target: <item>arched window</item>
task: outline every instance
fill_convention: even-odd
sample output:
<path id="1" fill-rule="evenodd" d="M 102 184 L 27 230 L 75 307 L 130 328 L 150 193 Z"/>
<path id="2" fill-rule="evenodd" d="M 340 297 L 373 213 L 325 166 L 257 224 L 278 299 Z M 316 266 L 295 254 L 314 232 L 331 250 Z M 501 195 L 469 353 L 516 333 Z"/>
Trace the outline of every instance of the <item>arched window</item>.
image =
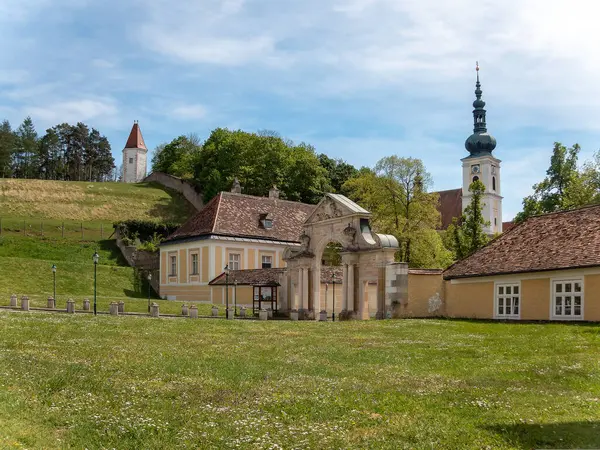
<path id="1" fill-rule="evenodd" d="M 472 182 L 474 182 L 479 181 L 479 177 L 478 176 L 474 176 L 472 180 Z"/>
<path id="2" fill-rule="evenodd" d="M 492 179 L 492 188 L 495 192 L 496 188 L 496 181 L 494 176 Z"/>

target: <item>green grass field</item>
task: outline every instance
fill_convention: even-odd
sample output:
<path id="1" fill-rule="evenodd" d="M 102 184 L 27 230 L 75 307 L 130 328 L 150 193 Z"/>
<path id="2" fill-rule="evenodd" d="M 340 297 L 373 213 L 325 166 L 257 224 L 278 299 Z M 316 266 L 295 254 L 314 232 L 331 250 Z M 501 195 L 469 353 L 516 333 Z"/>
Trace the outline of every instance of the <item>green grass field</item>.
<path id="1" fill-rule="evenodd" d="M 440 320 L 408 320 L 330 323 L 167 319 L 10 312 L 0 311 L 0 448 L 316 448 L 450 449 L 475 448 L 600 448 L 600 327 L 596 325 L 514 324 Z"/>
<path id="2" fill-rule="evenodd" d="M 166 190 L 156 183 L 140 183 L 134 184 L 109 182 L 105 183 L 71 182 L 38 180 L 0 179 L 0 215 L 3 233 L 24 234 L 40 236 L 43 228 L 45 236 L 62 237 L 62 224 L 65 223 L 66 237 L 80 238 L 82 222 L 84 226 L 84 239 L 88 239 L 93 235 L 96 239 L 100 239 L 100 223 L 109 231 L 104 237 L 112 234 L 112 222 L 131 219 L 153 220 L 182 223 L 196 211 L 179 193 Z"/>

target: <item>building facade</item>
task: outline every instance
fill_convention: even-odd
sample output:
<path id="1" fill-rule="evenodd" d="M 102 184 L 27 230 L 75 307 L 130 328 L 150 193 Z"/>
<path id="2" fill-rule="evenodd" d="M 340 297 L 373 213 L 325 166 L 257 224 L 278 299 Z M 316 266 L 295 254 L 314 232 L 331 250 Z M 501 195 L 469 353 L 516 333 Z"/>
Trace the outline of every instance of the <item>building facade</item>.
<path id="1" fill-rule="evenodd" d="M 133 126 L 123 152 L 122 175 L 122 181 L 126 183 L 134 183 L 141 182 L 146 177 L 147 165 L 147 155 L 148 151 L 143 138 L 139 125 L 136 120 Z"/>

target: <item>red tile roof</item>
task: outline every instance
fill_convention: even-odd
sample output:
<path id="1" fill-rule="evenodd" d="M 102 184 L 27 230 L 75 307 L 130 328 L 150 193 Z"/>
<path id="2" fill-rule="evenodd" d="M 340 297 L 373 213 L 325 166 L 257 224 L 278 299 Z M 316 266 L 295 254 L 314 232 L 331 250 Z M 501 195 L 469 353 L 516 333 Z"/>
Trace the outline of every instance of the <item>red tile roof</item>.
<path id="1" fill-rule="evenodd" d="M 457 189 L 447 190 L 437 192 L 439 195 L 439 199 L 438 210 L 441 215 L 441 229 L 444 230 L 450 225 L 454 217 L 460 218 L 462 214 L 462 188 Z"/>
<path id="2" fill-rule="evenodd" d="M 543 271 L 574 268 L 600 266 L 600 204 L 574 210 L 554 213 L 532 217 L 499 236 L 483 248 L 448 268 L 444 273 L 444 279 L 486 276 L 492 275 Z"/>
<path id="3" fill-rule="evenodd" d="M 283 241 L 288 242 L 299 242 L 303 224 L 316 206 L 297 202 L 265 197 L 259 197 L 227 192 L 221 192 L 208 203 L 194 216 L 167 238 L 165 242 L 211 235 Z M 268 213 L 272 221 L 272 228 L 266 230 L 259 221 Z"/>
<path id="4" fill-rule="evenodd" d="M 128 139 L 126 143 L 125 148 L 134 148 L 147 149 L 143 138 L 141 132 L 139 125 L 136 121 L 133 126 Z"/>
<path id="5" fill-rule="evenodd" d="M 228 282 L 231 286 L 237 281 L 237 285 L 264 286 L 279 286 L 279 278 L 281 274 L 285 273 L 286 269 L 282 268 L 272 268 L 268 269 L 236 270 L 230 270 Z M 222 273 L 208 283 L 210 285 L 225 285 L 227 282 L 225 273 Z"/>
<path id="6" fill-rule="evenodd" d="M 502 223 L 502 232 L 506 232 L 513 228 L 516 224 L 515 225 L 514 221 L 508 221 Z"/>

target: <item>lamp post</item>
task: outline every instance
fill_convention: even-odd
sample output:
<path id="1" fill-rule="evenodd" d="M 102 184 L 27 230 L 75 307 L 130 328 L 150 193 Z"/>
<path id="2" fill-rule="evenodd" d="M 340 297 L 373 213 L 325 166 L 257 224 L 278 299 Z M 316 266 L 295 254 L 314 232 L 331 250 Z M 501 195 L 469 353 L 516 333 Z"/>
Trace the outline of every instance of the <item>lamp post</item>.
<path id="1" fill-rule="evenodd" d="M 93 256 L 94 270 L 94 306 L 93 304 L 94 310 L 94 315 L 98 314 L 97 313 L 97 263 L 98 265 L 99 256 L 96 250 Z"/>
<path id="2" fill-rule="evenodd" d="M 237 284 L 238 284 L 237 280 L 234 280 L 234 316 L 237 316 Z"/>
<path id="3" fill-rule="evenodd" d="M 151 286 L 151 282 L 152 276 L 151 272 L 149 272 L 147 277 L 148 285 L 148 313 L 150 313 L 150 304 Z"/>
<path id="4" fill-rule="evenodd" d="M 228 305 L 229 299 L 228 295 L 229 275 L 229 268 L 227 264 L 224 269 L 225 274 L 226 278 L 226 319 L 230 318 L 229 317 L 229 309 Z"/>
<path id="5" fill-rule="evenodd" d="M 53 264 L 51 268 L 51 269 L 53 273 L 53 297 L 55 301 L 55 308 L 56 306 L 56 274 L 57 268 L 55 264 Z"/>
<path id="6" fill-rule="evenodd" d="M 332 314 L 332 322 L 335 322 L 335 284 L 336 280 L 335 273 L 333 273 L 332 279 L 333 291 L 333 295 Z"/>

